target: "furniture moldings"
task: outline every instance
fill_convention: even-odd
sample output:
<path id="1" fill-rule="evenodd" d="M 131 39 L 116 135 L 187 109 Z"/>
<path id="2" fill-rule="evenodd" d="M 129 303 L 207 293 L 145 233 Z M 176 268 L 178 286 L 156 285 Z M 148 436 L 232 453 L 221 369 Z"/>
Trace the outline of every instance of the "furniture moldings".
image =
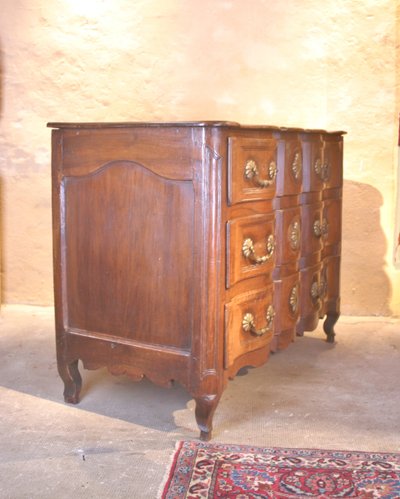
<path id="1" fill-rule="evenodd" d="M 341 209 L 342 183 L 342 132 L 259 126 L 243 126 L 231 122 L 52 124 L 52 182 L 55 312 L 58 373 L 64 382 L 64 399 L 72 404 L 79 401 L 82 379 L 77 366 L 80 360 L 86 369 L 105 367 L 114 375 L 125 374 L 136 380 L 146 377 L 155 383 L 168 387 L 173 381 L 181 383 L 196 401 L 195 414 L 202 440 L 211 439 L 213 415 L 228 381 L 244 366 L 262 366 L 272 352 L 285 348 L 299 335 L 316 328 L 320 319 L 326 316 L 324 327 L 328 341 L 334 342 L 334 327 L 340 312 Z"/>

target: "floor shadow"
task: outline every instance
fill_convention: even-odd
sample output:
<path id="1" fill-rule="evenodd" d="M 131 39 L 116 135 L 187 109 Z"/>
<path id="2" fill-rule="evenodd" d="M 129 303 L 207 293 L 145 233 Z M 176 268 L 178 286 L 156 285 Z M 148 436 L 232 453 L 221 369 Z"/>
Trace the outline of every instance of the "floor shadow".
<path id="1" fill-rule="evenodd" d="M 0 383 L 2 387 L 63 404 L 63 384 L 57 372 L 54 331 L 54 322 L 52 310 L 37 308 L 37 313 L 33 312 L 30 319 L 25 316 L 23 323 L 16 314 L 15 321 L 8 319 L 6 324 L 2 324 L 0 316 L 0 327 L 3 331 L 0 335 L 0 358 L 2 359 L 0 371 Z M 158 387 L 146 379 L 136 382 L 126 376 L 113 376 L 105 369 L 90 371 L 86 370 L 79 366 L 83 381 L 80 404 L 72 407 L 137 424 L 146 427 L 163 431 L 172 431 L 176 429 L 174 411 L 185 409 L 191 398 L 184 388 L 174 383 L 171 388 Z"/>
<path id="2" fill-rule="evenodd" d="M 382 193 L 371 185 L 354 181 L 344 180 L 343 202 L 341 291 L 341 305 L 342 313 L 346 315 L 380 315 L 387 316 L 391 315 L 390 302 L 392 291 L 390 282 L 385 271 L 385 257 L 387 249 L 387 242 L 380 223 L 380 209 L 383 203 Z"/>

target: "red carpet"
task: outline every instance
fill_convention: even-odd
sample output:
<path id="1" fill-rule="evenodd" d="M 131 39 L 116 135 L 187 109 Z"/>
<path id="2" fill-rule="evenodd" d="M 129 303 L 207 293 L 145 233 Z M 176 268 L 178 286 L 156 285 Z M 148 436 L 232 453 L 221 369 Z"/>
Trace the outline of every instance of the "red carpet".
<path id="1" fill-rule="evenodd" d="M 300 497 L 320 499 L 331 498 L 400 499 L 400 453 L 374 453 L 326 450 L 263 448 L 235 445 L 228 445 L 186 441 L 178 444 L 162 494 L 160 499 L 190 499 L 213 498 L 258 499 L 264 498 L 287 499 Z"/>

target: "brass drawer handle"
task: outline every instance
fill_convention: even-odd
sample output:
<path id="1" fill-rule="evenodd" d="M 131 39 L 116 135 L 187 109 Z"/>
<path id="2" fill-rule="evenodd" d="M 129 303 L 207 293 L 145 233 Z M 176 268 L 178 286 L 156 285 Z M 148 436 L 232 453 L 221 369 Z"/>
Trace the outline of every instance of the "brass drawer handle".
<path id="1" fill-rule="evenodd" d="M 248 312 L 243 316 L 242 325 L 243 330 L 252 334 L 256 336 L 262 336 L 268 332 L 272 329 L 275 313 L 274 309 L 271 304 L 267 309 L 265 318 L 267 322 L 266 326 L 259 330 L 256 329 L 255 321 L 254 317 L 252 313 Z"/>
<path id="2" fill-rule="evenodd" d="M 277 167 L 275 161 L 271 161 L 268 168 L 268 179 L 264 180 L 259 177 L 259 170 L 257 164 L 254 160 L 248 160 L 245 165 L 244 175 L 247 180 L 252 180 L 259 187 L 265 188 L 271 186 L 275 182 L 277 171 Z"/>
<path id="3" fill-rule="evenodd" d="M 289 236 L 290 246 L 292 250 L 296 250 L 299 248 L 300 242 L 300 238 L 301 234 L 300 229 L 300 221 L 296 220 L 290 224 L 289 231 Z"/>
<path id="4" fill-rule="evenodd" d="M 325 279 L 321 277 L 321 281 L 319 284 L 318 281 L 314 280 L 311 286 L 310 294 L 313 301 L 316 302 L 320 299 L 321 299 L 325 296 L 327 289 L 327 283 Z"/>
<path id="5" fill-rule="evenodd" d="M 300 178 L 302 169 L 302 158 L 301 153 L 297 151 L 294 156 L 293 162 L 291 167 L 292 173 L 296 181 Z"/>
<path id="6" fill-rule="evenodd" d="M 296 284 L 292 289 L 289 296 L 289 307 L 292 314 L 296 314 L 298 309 L 298 284 Z"/>
<path id="7" fill-rule="evenodd" d="M 320 237 L 326 237 L 328 234 L 329 229 L 329 225 L 327 220 L 325 217 L 322 221 L 316 220 L 313 225 L 313 232 L 315 236 L 315 237 L 319 238 Z"/>
<path id="8" fill-rule="evenodd" d="M 243 241 L 242 250 L 244 256 L 252 262 L 256 264 L 262 264 L 266 262 L 273 256 L 275 248 L 275 239 L 273 235 L 269 235 L 266 243 L 266 247 L 267 253 L 262 256 L 256 256 L 255 251 L 253 240 L 250 238 L 248 238 Z"/>
<path id="9" fill-rule="evenodd" d="M 323 164 L 320 158 L 317 158 L 314 165 L 314 170 L 316 174 L 320 179 L 321 181 L 325 182 L 329 179 L 330 173 L 330 168 L 328 163 Z"/>

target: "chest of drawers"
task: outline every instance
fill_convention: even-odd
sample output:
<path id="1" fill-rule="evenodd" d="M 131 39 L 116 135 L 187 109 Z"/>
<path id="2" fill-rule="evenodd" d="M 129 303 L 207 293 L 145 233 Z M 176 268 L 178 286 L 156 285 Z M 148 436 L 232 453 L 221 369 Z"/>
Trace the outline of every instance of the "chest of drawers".
<path id="1" fill-rule="evenodd" d="M 334 341 L 333 327 L 339 316 L 339 286 L 341 239 L 342 133 L 261 126 L 243 126 L 230 122 L 194 122 L 190 123 L 128 123 L 92 124 L 52 123 L 53 223 L 56 336 L 58 369 L 64 384 L 64 399 L 71 403 L 78 403 L 81 384 L 78 361 L 87 369 L 106 367 L 115 375 L 126 374 L 138 380 L 145 376 L 156 383 L 167 386 L 173 381 L 181 383 L 196 401 L 196 419 L 204 441 L 211 437 L 213 415 L 226 384 L 243 366 L 259 366 L 266 362 L 271 351 L 285 348 L 303 331 L 315 329 L 320 318 L 326 317 L 324 327 L 328 341 Z"/>

